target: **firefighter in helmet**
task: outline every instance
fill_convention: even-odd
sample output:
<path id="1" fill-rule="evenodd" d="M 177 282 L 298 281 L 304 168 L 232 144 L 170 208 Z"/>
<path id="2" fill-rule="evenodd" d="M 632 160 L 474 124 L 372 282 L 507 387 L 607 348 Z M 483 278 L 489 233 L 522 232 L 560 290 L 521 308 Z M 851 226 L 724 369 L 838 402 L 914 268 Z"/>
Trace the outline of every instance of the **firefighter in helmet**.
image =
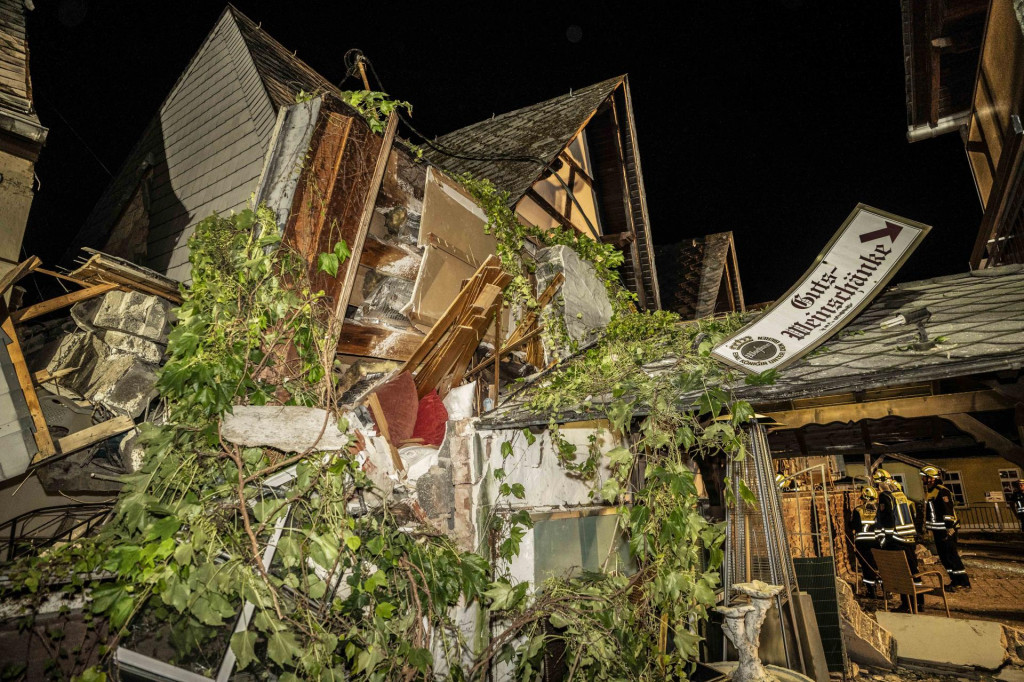
<path id="1" fill-rule="evenodd" d="M 1009 506 L 1016 516 L 1021 526 L 1021 531 L 1024 532 L 1024 480 L 1016 480 L 1013 485 L 1014 490 L 1009 496 L 1007 500 Z"/>
<path id="2" fill-rule="evenodd" d="M 857 561 L 861 571 L 863 584 L 868 588 L 869 593 L 873 593 L 877 580 L 877 571 L 874 558 L 871 552 L 872 548 L 877 547 L 877 542 L 875 526 L 877 511 L 878 493 L 873 487 L 867 486 L 862 489 L 861 496 L 862 504 L 853 511 L 851 524 L 854 535 L 854 544 Z"/>
<path id="3" fill-rule="evenodd" d="M 912 506 L 899 485 L 886 470 L 880 468 L 874 472 L 873 479 L 879 491 L 875 528 L 879 547 L 885 550 L 904 551 L 907 563 L 916 583 L 919 583 L 919 569 L 916 551 L 916 529 L 914 524 Z M 901 611 L 910 611 L 910 601 L 906 595 L 901 595 L 902 603 Z M 917 599 L 917 609 L 923 608 L 923 594 L 918 594 Z"/>
<path id="4" fill-rule="evenodd" d="M 953 493 L 941 483 L 941 472 L 936 466 L 928 465 L 919 470 L 926 493 L 925 500 L 925 528 L 931 531 L 940 561 L 950 577 L 951 582 L 945 589 L 952 592 L 962 589 L 971 589 L 971 583 L 957 549 L 958 532 L 960 524 L 956 514 Z"/>

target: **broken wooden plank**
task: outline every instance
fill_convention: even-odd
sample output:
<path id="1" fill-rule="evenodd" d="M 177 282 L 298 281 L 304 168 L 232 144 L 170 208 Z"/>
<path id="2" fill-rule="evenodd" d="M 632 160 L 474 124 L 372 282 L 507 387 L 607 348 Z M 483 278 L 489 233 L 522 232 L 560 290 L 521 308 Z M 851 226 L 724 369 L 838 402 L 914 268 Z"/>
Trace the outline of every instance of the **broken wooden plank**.
<path id="1" fill-rule="evenodd" d="M 544 328 L 543 326 L 539 326 L 520 339 L 512 343 L 508 343 L 500 349 L 500 356 L 506 356 L 512 351 L 524 344 L 532 340 L 541 334 Z M 492 354 L 486 358 L 465 373 L 465 378 L 469 378 L 477 373 L 493 362 L 494 356 Z"/>
<path id="2" fill-rule="evenodd" d="M 61 454 L 68 454 L 100 442 L 135 428 L 135 421 L 127 416 L 122 415 L 58 439 L 57 445 Z"/>
<path id="3" fill-rule="evenodd" d="M 496 308 L 501 304 L 500 300 L 494 302 L 491 308 L 482 315 L 471 317 L 467 324 L 477 332 L 475 343 L 467 344 L 463 351 L 454 364 L 451 377 L 441 382 L 439 392 L 445 394 L 453 387 L 461 384 L 466 375 L 466 370 L 486 332 Z"/>
<path id="4" fill-rule="evenodd" d="M 1005 459 L 1019 465 L 1024 465 L 1024 448 L 1016 444 L 998 432 L 969 414 L 962 413 L 943 414 L 943 418 L 949 420 L 962 431 L 968 434 L 988 448 L 993 450 Z"/>
<path id="5" fill-rule="evenodd" d="M 448 338 L 444 347 L 429 367 L 425 365 L 423 369 L 415 376 L 418 395 L 421 399 L 437 386 L 441 379 L 445 377 L 468 344 L 474 344 L 476 339 L 476 331 L 469 326 L 459 326 Z"/>
<path id="6" fill-rule="evenodd" d="M 62 369 L 55 372 L 51 373 L 44 369 L 37 372 L 33 375 L 33 379 L 37 385 L 47 382 L 52 381 L 77 371 L 80 368 L 76 366 Z"/>
<path id="7" fill-rule="evenodd" d="M 379 398 L 376 393 L 371 393 L 367 400 L 367 405 L 374 419 L 381 436 L 384 438 L 388 445 L 393 464 L 399 473 L 405 470 L 403 463 L 390 435 L 388 424 L 383 411 Z"/>
<path id="8" fill-rule="evenodd" d="M 360 265 L 370 268 L 383 275 L 412 281 L 416 279 L 421 261 L 421 256 L 410 249 L 399 247 L 382 241 L 371 235 L 367 235 L 359 262 Z"/>
<path id="9" fill-rule="evenodd" d="M 33 271 L 39 268 L 43 261 L 36 256 L 32 256 L 17 265 L 6 273 L 0 279 L 0 296 L 4 296 L 9 288 L 10 288 L 21 279 L 29 274 Z"/>
<path id="10" fill-rule="evenodd" d="M 494 365 L 493 401 L 496 406 L 500 393 L 500 370 L 501 352 L 495 352 L 493 360 Z M 495 316 L 495 328 L 494 345 L 495 349 L 500 349 L 502 340 L 501 335 L 501 314 L 502 306 L 499 305 L 498 311 Z"/>
<path id="11" fill-rule="evenodd" d="M 7 351 L 15 369 L 19 384 L 24 395 L 35 429 L 34 436 L 38 452 L 33 458 L 33 462 L 56 453 L 56 449 L 48 429 L 32 380 L 32 376 L 28 369 L 12 319 L 8 318 L 2 322 L 2 329 L 11 338 L 11 343 L 7 345 Z"/>
<path id="12" fill-rule="evenodd" d="M 344 234 L 338 235 L 345 239 L 350 251 L 350 258 L 342 264 L 343 270 L 338 272 L 338 279 L 341 284 L 335 303 L 334 317 L 342 323 L 335 339 L 330 339 L 331 345 L 336 345 L 334 340 L 340 339 L 341 329 L 344 325 L 344 314 L 350 298 L 377 197 L 379 193 L 396 132 L 398 119 L 396 113 L 392 112 L 388 119 L 382 142 L 363 204 L 361 213 L 353 234 Z"/>
<path id="13" fill-rule="evenodd" d="M 816 407 L 776 412 L 766 412 L 766 415 L 788 428 L 797 428 L 809 424 L 826 424 L 834 422 L 855 422 L 865 419 L 880 419 L 888 416 L 913 417 L 941 416 L 958 413 L 1000 410 L 1013 406 L 1008 400 L 992 389 L 931 396 L 927 396 Z"/>
<path id="14" fill-rule="evenodd" d="M 464 287 L 448 307 L 443 315 L 433 326 L 428 334 L 423 338 L 419 348 L 410 356 L 399 371 L 411 371 L 415 370 L 442 338 L 466 307 L 476 297 L 470 293 L 469 287 Z M 477 270 L 472 279 L 476 279 L 486 269 L 499 263 L 498 257 L 491 254 Z"/>
<path id="15" fill-rule="evenodd" d="M 80 267 L 69 273 L 69 277 L 92 284 L 109 283 L 123 284 L 129 288 L 157 296 L 176 304 L 182 304 L 182 299 L 177 282 L 149 269 L 111 255 L 87 248 L 83 249 L 92 255 Z"/>
<path id="16" fill-rule="evenodd" d="M 41 268 L 37 268 L 35 272 L 73 283 L 82 288 L 87 288 L 94 284 L 99 284 L 103 282 L 90 282 L 66 275 L 52 270 Z"/>
<path id="17" fill-rule="evenodd" d="M 419 333 L 392 329 L 387 327 L 367 324 L 346 319 L 337 346 L 337 352 L 340 354 L 400 361 L 407 361 L 417 350 L 425 337 Z"/>
<path id="18" fill-rule="evenodd" d="M 119 285 L 107 283 L 97 285 L 78 291 L 73 292 L 51 299 L 36 304 L 9 314 L 11 318 L 17 324 L 49 313 L 85 300 L 91 299 L 104 294 L 119 287 Z"/>
<path id="19" fill-rule="evenodd" d="M 532 331 L 532 328 L 538 318 L 539 312 L 544 306 L 548 305 L 553 298 L 564 281 L 564 274 L 559 271 L 537 299 L 537 308 L 529 312 L 525 315 L 523 320 L 509 336 L 506 342 L 506 346 L 510 344 L 516 343 Z"/>

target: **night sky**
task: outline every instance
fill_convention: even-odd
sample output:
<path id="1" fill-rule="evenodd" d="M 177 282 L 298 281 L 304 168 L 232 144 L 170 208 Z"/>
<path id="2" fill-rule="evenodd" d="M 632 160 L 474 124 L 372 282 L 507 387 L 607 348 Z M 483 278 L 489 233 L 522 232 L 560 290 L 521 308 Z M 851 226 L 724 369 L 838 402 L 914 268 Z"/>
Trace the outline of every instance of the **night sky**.
<path id="1" fill-rule="evenodd" d="M 645 3 L 623 3 L 615 10 L 585 8 L 589 3 L 505 3 L 267 2 L 239 0 L 236 6 L 335 84 L 345 78 L 344 53 L 355 46 L 367 53 L 390 95 L 413 102 L 416 127 L 428 134 L 441 134 L 495 114 L 525 106 L 621 73 L 629 73 L 654 240 L 659 244 L 730 229 L 734 232 L 747 302 L 777 298 L 800 276 L 858 201 L 935 226 L 932 232 L 894 281 L 908 281 L 966 270 L 981 214 L 960 138 L 955 134 L 910 145 L 905 138 L 906 116 L 899 5 L 891 0 L 854 3 L 790 0 L 677 3 L 670 13 L 650 13 Z M 224 8 L 219 2 L 149 2 L 114 0 L 37 0 L 28 24 L 32 74 L 38 114 L 51 133 L 36 170 L 41 184 L 30 219 L 24 248 L 52 263 L 63 250 Z M 361 87 L 351 79 L 343 89 Z"/>

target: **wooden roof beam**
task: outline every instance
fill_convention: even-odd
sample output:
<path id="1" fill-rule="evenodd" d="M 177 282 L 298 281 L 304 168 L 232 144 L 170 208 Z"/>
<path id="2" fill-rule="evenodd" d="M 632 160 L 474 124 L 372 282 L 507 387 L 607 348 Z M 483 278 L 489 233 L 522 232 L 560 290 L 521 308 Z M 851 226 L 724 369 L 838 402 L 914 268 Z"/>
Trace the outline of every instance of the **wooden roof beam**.
<path id="1" fill-rule="evenodd" d="M 836 422 L 848 423 L 869 419 L 880 419 L 888 416 L 919 417 L 940 416 L 959 413 L 989 411 L 1009 408 L 1013 405 L 993 389 L 932 396 L 925 396 L 799 409 L 765 413 L 786 428 L 797 428 L 809 424 L 826 424 Z"/>
<path id="2" fill-rule="evenodd" d="M 971 435 L 979 442 L 998 453 L 1003 458 L 1024 468 L 1024 447 L 1018 446 L 1007 438 L 990 427 L 979 421 L 968 413 L 950 413 L 942 417 L 952 422 L 962 431 Z"/>

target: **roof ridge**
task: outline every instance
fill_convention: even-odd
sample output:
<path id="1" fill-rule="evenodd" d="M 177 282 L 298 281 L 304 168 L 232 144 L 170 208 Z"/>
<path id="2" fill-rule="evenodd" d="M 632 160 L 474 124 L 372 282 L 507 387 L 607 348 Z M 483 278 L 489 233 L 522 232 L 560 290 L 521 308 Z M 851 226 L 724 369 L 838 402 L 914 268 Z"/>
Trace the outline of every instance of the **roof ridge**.
<path id="1" fill-rule="evenodd" d="M 338 96 L 341 92 L 339 88 L 297 56 L 297 50 L 290 50 L 249 17 L 229 2 L 224 10 L 232 16 L 242 36 L 243 41 L 275 109 L 295 103 L 295 95 L 298 90 L 323 90 Z"/>
<path id="2" fill-rule="evenodd" d="M 442 138 L 461 132 L 495 121 L 500 121 L 529 110 L 534 110 L 563 101 L 568 98 L 584 95 L 594 90 L 613 82 L 623 82 L 626 78 L 626 73 L 618 76 L 606 79 L 583 87 L 551 98 L 499 114 L 493 115 L 489 118 L 478 121 L 440 136 Z"/>

